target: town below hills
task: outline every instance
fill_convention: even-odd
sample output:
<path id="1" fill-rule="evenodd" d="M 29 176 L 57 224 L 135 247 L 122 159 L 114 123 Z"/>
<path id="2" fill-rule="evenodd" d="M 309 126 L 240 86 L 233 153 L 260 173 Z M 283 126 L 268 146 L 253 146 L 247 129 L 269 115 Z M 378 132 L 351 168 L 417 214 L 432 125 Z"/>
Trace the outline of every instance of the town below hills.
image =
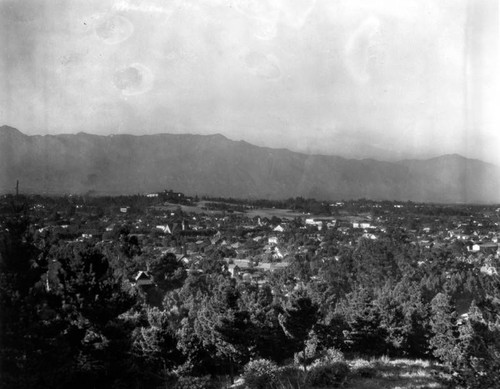
<path id="1" fill-rule="evenodd" d="M 348 159 L 336 156 L 303 154 L 284 149 L 275 149 L 256 146 L 243 141 L 234 141 L 220 135 L 164 134 L 138 136 L 124 135 L 99 136 L 85 133 L 29 136 L 12 127 L 2 126 L 0 133 L 0 193 L 10 193 L 18 179 L 26 192 L 50 194 L 83 194 L 110 195 L 148 193 L 170 187 L 188 194 L 242 198 L 282 199 L 299 196 L 321 200 L 363 199 L 448 203 L 500 203 L 500 170 L 497 166 L 478 160 L 466 158 L 456 154 L 421 160 L 405 160 L 390 162 L 371 159 Z"/>
<path id="2" fill-rule="evenodd" d="M 3 370 L 0 380 L 1 388 L 161 388 L 259 389 L 370 388 L 494 388 L 500 377 L 499 349 L 500 272 L 500 207 L 491 205 L 444 205 L 394 201 L 353 200 L 325 202 L 299 197 L 282 200 L 249 200 L 191 196 L 171 189 L 142 195 L 120 196 L 49 196 L 20 194 L 0 196 L 0 311 L 2 315 L 1 345 L 9 353 L 0 353 Z"/>

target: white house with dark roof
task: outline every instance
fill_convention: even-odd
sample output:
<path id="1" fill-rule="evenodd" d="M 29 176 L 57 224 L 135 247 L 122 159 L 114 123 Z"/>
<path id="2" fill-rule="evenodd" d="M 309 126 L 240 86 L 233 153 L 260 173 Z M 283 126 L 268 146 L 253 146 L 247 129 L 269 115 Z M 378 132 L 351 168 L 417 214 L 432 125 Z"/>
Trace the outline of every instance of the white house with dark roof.
<path id="1" fill-rule="evenodd" d="M 147 271 L 142 271 L 141 269 L 134 278 L 135 283 L 135 286 L 146 286 L 153 285 L 154 283 L 152 277 Z"/>

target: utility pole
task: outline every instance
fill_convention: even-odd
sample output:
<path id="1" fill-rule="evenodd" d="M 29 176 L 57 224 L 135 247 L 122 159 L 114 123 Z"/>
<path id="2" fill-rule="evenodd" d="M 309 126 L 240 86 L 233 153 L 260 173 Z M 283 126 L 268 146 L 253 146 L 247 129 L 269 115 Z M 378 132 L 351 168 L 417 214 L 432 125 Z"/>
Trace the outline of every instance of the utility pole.
<path id="1" fill-rule="evenodd" d="M 16 180 L 16 197 L 20 196 L 19 195 L 19 180 Z"/>

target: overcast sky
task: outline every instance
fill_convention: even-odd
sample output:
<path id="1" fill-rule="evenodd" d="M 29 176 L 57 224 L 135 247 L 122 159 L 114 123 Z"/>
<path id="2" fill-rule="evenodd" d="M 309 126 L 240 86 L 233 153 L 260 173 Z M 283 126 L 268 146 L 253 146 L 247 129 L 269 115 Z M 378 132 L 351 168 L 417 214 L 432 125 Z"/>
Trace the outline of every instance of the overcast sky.
<path id="1" fill-rule="evenodd" d="M 500 142 L 498 58 L 499 47 L 498 0 L 116 0 L 0 0 L 0 124 L 12 125 L 27 134 L 47 134 L 83 132 L 102 134 L 196 133 L 205 134 L 220 133 L 230 138 L 273 147 L 354 157 L 404 158 L 456 153 L 500 164 Z"/>

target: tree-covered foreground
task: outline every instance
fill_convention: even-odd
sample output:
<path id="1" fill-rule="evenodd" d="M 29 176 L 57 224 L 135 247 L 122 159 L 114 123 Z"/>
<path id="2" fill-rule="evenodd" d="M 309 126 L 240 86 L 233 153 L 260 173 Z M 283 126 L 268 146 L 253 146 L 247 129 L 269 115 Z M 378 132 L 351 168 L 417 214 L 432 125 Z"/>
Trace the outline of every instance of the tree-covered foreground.
<path id="1" fill-rule="evenodd" d="M 171 253 L 156 255 L 145 249 L 127 228 L 117 228 L 113 240 L 103 242 L 68 240 L 49 234 L 39 234 L 33 228 L 27 205 L 13 204 L 13 211 L 6 216 L 0 238 L 0 388 L 162 388 L 217 387 L 224 376 L 232 379 L 243 373 L 250 388 L 272 387 L 275 378 L 299 375 L 311 386 L 327 387 L 344 384 L 349 370 L 344 358 L 381 357 L 432 360 L 442 363 L 455 387 L 474 388 L 495 388 L 500 380 L 500 279 L 497 274 L 498 264 L 494 262 L 490 272 L 483 272 L 478 262 L 459 260 L 456 251 L 449 247 L 424 250 L 410 243 L 402 229 L 389 229 L 376 240 L 358 239 L 354 244 L 331 250 L 331 255 L 297 254 L 292 257 L 289 266 L 270 273 L 266 283 L 252 283 L 232 276 L 221 250 L 209 251 L 202 261 L 188 266 Z M 142 269 L 152 276 L 152 284 L 141 286 L 132 284 L 133 276 Z M 328 238 L 333 247 L 339 237 L 333 231 Z"/>

